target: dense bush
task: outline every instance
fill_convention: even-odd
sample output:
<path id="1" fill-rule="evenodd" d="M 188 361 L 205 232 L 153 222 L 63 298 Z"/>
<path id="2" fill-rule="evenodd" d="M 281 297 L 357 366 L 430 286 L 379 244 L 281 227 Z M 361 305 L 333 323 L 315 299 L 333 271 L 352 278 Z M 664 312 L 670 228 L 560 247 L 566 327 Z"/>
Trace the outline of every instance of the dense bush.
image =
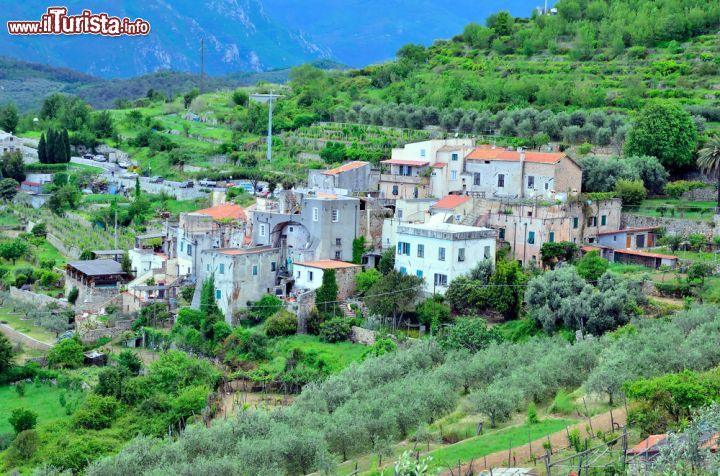
<path id="1" fill-rule="evenodd" d="M 270 337 L 276 337 L 292 335 L 297 332 L 297 316 L 294 314 L 286 310 L 281 310 L 266 320 L 265 325 L 265 332 Z"/>
<path id="2" fill-rule="evenodd" d="M 82 366 L 84 362 L 84 355 L 82 346 L 77 338 L 73 338 L 69 339 L 64 339 L 51 348 L 48 354 L 48 362 L 51 367 L 56 368 L 62 368 L 73 369 Z"/>
<path id="3" fill-rule="evenodd" d="M 78 427 L 89 429 L 98 430 L 106 428 L 110 426 L 115 418 L 119 409 L 119 404 L 115 397 L 111 396 L 89 395 L 84 402 L 73 415 L 73 424 Z"/>
<path id="4" fill-rule="evenodd" d="M 615 192 L 620 199 L 622 200 L 623 206 L 639 206 L 647 196 L 647 192 L 641 180 L 626 180 L 622 179 L 617 181 L 615 185 Z"/>
<path id="5" fill-rule="evenodd" d="M 324 322 L 320 327 L 320 337 L 323 341 L 332 343 L 344 341 L 348 340 L 351 331 L 352 321 L 343 317 L 337 317 Z"/>

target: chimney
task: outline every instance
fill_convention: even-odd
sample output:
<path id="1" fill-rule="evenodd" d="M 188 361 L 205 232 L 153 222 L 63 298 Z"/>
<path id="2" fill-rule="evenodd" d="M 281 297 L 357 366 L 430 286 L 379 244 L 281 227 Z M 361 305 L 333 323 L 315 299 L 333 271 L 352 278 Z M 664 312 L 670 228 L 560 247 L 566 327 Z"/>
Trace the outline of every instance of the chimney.
<path id="1" fill-rule="evenodd" d="M 518 146 L 517 151 L 519 154 L 519 158 L 521 162 L 524 162 L 525 160 L 525 153 L 523 148 Z"/>

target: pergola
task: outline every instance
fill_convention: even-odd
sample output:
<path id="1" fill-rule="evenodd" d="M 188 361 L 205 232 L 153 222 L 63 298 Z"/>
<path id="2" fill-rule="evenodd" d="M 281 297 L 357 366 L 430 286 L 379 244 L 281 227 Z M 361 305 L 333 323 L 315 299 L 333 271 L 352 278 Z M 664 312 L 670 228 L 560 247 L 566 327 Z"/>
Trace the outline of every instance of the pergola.
<path id="1" fill-rule="evenodd" d="M 120 263 L 111 259 L 95 259 L 97 260 L 74 261 L 68 262 L 66 266 L 66 274 L 72 279 L 80 282 L 85 285 L 103 286 L 112 285 L 117 285 L 117 283 L 126 281 L 128 275 L 122 269 Z"/>

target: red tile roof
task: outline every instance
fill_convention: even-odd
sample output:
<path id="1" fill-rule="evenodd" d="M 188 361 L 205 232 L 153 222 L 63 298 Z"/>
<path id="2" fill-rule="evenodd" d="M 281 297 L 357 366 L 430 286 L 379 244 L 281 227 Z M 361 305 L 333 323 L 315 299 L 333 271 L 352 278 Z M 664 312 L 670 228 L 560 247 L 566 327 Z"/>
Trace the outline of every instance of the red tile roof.
<path id="1" fill-rule="evenodd" d="M 662 442 L 667 438 L 667 434 L 660 434 L 656 435 L 651 435 L 646 439 L 642 441 L 632 448 L 626 452 L 631 455 L 639 455 L 651 450 L 657 445 Z M 656 448 L 653 452 L 657 452 Z"/>
<path id="2" fill-rule="evenodd" d="M 215 250 L 219 253 L 227 255 L 240 255 L 258 253 L 271 250 L 274 248 L 267 246 L 259 246 L 261 247 L 245 248 L 235 248 L 221 249 Z"/>
<path id="3" fill-rule="evenodd" d="M 238 205 L 230 203 L 223 204 L 208 208 L 199 210 L 195 213 L 211 216 L 214 220 L 231 219 L 247 221 L 247 216 L 243 208 Z"/>
<path id="4" fill-rule="evenodd" d="M 324 171 L 322 174 L 327 175 L 335 175 L 352 170 L 362 167 L 369 164 L 369 162 L 359 161 L 353 161 L 336 168 Z"/>
<path id="5" fill-rule="evenodd" d="M 436 162 L 431 165 L 431 167 L 436 168 L 443 168 L 447 166 L 449 164 L 441 162 Z"/>
<path id="6" fill-rule="evenodd" d="M 621 249 L 617 249 L 613 251 L 616 253 L 647 257 L 664 259 L 677 260 L 678 258 L 677 256 L 646 252 L 641 251 L 637 250 Z"/>
<path id="7" fill-rule="evenodd" d="M 516 151 L 508 151 L 502 148 L 492 148 L 488 146 L 482 146 L 476 148 L 468 154 L 465 158 L 469 160 L 507 161 L 520 161 L 520 153 Z M 553 153 L 526 151 L 524 153 L 526 162 L 548 164 L 555 164 L 567 156 L 563 153 Z"/>
<path id="8" fill-rule="evenodd" d="M 360 265 L 355 264 L 341 261 L 333 260 L 325 259 L 327 260 L 321 260 L 306 262 L 301 262 L 295 263 L 296 265 L 316 268 L 323 269 L 343 269 L 347 268 L 360 267 Z"/>
<path id="9" fill-rule="evenodd" d="M 588 245 L 586 245 L 579 248 L 584 252 L 601 251 L 601 248 L 599 247 Z"/>
<path id="10" fill-rule="evenodd" d="M 421 166 L 425 166 L 429 164 L 429 162 L 420 160 L 420 161 L 411 160 L 395 159 L 391 159 L 389 160 L 381 161 L 382 164 L 395 165 L 403 165 L 420 167 Z"/>
<path id="11" fill-rule="evenodd" d="M 431 208 L 442 209 L 454 209 L 460 205 L 470 200 L 470 196 L 456 195 L 448 195 L 434 204 Z"/>
<path id="12" fill-rule="evenodd" d="M 597 236 L 613 235 L 618 234 L 627 233 L 631 233 L 648 232 L 657 230 L 660 227 L 644 227 L 640 228 L 632 228 L 610 231 L 597 233 Z"/>

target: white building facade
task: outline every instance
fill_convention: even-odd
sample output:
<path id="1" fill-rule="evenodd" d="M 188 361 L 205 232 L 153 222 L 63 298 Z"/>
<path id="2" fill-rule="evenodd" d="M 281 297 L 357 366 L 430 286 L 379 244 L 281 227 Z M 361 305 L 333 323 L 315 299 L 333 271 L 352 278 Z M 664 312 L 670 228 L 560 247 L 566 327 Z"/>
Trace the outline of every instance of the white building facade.
<path id="1" fill-rule="evenodd" d="M 429 294 L 444 294 L 452 280 L 467 273 L 480 262 L 488 260 L 495 262 L 496 250 L 495 230 L 449 223 L 426 223 L 424 224 L 403 224 L 398 227 L 396 250 L 395 269 L 401 273 L 416 276 L 424 279 L 424 293 Z"/>

